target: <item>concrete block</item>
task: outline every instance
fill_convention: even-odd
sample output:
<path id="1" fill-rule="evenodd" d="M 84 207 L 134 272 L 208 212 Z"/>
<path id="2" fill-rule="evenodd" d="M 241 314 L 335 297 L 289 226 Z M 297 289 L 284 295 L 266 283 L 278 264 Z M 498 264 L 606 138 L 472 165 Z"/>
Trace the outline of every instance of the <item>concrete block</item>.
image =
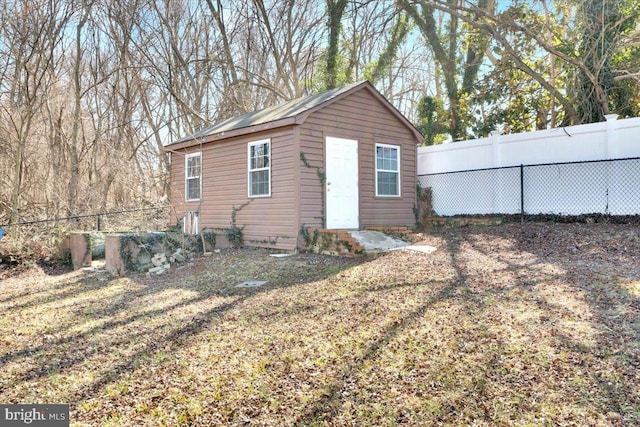
<path id="1" fill-rule="evenodd" d="M 90 245 L 90 237 L 88 233 L 74 233 L 69 236 L 69 249 L 70 251 L 72 264 L 74 269 L 79 269 L 86 266 L 91 266 L 92 258 L 92 253 Z"/>
<path id="2" fill-rule="evenodd" d="M 120 253 L 121 245 L 120 235 L 116 234 L 112 234 L 105 237 L 105 267 L 108 272 L 117 275 L 124 275 L 126 272 L 125 266 Z"/>

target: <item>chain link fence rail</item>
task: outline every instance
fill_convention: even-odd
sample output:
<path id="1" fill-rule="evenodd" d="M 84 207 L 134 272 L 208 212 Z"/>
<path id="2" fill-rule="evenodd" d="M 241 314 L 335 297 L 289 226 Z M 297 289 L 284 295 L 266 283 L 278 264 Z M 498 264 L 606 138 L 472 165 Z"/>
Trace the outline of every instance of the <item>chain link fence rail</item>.
<path id="1" fill-rule="evenodd" d="M 0 228 L 7 230 L 21 228 L 36 228 L 44 230 L 49 229 L 72 229 L 78 231 L 106 231 L 110 232 L 119 231 L 162 230 L 168 226 L 169 220 L 169 207 L 165 206 L 120 210 L 63 217 L 23 221 L 15 223 L 0 224 Z"/>
<path id="2" fill-rule="evenodd" d="M 7 261 L 10 265 L 18 263 L 25 259 L 49 259 L 64 255 L 63 245 L 64 237 L 70 232 L 114 232 L 153 231 L 166 230 L 169 224 L 170 210 L 169 206 L 156 206 L 145 208 L 127 209 L 53 218 L 24 220 L 12 224 L 8 223 L 0 225 L 4 235 L 0 243 L 0 265 Z"/>
<path id="3" fill-rule="evenodd" d="M 423 188 L 431 188 L 432 197 L 431 206 L 437 215 L 444 216 L 469 215 L 520 215 L 522 219 L 529 215 L 549 215 L 576 216 L 590 214 L 625 216 L 640 214 L 640 157 L 592 161 L 538 164 L 427 174 L 418 176 L 419 185 Z"/>

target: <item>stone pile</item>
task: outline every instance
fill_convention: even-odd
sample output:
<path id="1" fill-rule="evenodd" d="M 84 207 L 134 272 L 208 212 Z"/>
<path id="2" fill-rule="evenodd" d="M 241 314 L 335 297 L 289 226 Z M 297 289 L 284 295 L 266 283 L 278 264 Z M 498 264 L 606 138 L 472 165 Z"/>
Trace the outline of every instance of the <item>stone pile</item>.
<path id="1" fill-rule="evenodd" d="M 174 253 L 167 256 L 165 252 L 155 254 L 151 259 L 151 264 L 154 266 L 148 269 L 147 275 L 149 276 L 152 274 L 161 275 L 167 272 L 170 268 L 171 264 L 178 263 L 183 263 L 187 259 L 188 254 L 183 254 L 181 249 L 177 249 Z"/>

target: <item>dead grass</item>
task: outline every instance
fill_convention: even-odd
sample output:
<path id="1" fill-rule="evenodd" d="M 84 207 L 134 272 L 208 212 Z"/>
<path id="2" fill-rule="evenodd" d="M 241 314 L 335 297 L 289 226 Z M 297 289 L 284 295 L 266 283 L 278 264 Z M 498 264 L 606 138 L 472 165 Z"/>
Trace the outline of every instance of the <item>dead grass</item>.
<path id="1" fill-rule="evenodd" d="M 360 262 L 314 256 L 276 259 L 261 251 L 245 251 L 205 258 L 161 278 L 138 276 L 115 278 L 103 273 L 73 272 L 49 274 L 38 268 L 0 282 L 0 401 L 6 403 L 71 403 L 73 425 L 391 425 L 577 425 L 636 425 L 640 423 L 640 228 L 634 225 L 513 224 L 496 227 L 437 230 L 423 236 L 423 243 L 439 247 L 433 254 L 398 251 Z M 248 279 L 268 280 L 270 284 L 258 289 L 234 289 L 233 285 Z"/>

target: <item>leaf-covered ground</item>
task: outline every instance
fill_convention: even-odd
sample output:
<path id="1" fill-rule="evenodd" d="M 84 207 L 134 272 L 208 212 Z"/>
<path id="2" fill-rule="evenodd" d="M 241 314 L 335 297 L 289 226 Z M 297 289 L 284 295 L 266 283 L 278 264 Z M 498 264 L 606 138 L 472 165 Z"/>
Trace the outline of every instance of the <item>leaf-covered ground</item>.
<path id="1" fill-rule="evenodd" d="M 424 234 L 421 243 L 438 247 L 433 254 L 396 251 L 360 261 L 314 256 L 270 257 L 264 251 L 244 251 L 206 257 L 157 279 L 141 275 L 115 279 L 106 273 L 45 271 L 35 268 L 0 283 L 0 403 L 71 403 L 72 425 L 107 426 L 148 425 L 339 425 L 472 425 L 501 426 L 524 425 L 624 426 L 640 424 L 640 226 L 628 225 L 543 223 L 492 227 L 435 230 Z M 235 289 L 235 284 L 250 279 L 270 281 L 263 288 Z"/>

